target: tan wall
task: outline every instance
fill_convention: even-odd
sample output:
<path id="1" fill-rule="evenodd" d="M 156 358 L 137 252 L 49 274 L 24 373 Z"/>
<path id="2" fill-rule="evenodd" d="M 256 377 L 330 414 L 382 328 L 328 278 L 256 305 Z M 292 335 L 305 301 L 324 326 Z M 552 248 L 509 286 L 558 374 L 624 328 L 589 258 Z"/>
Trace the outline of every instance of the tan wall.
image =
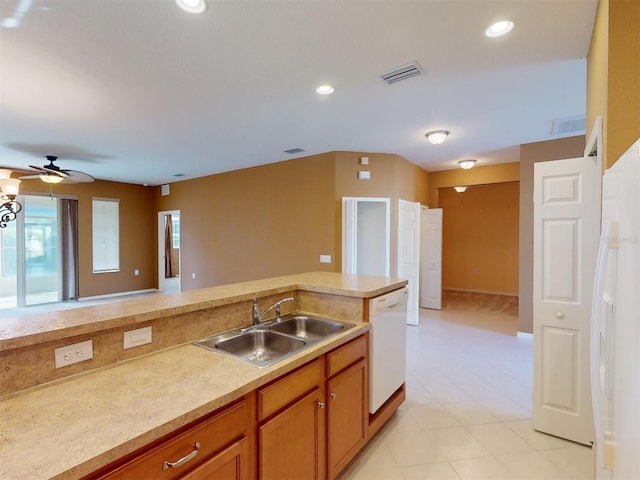
<path id="1" fill-rule="evenodd" d="M 79 222 L 79 292 L 81 298 L 91 296 L 156 288 L 156 254 L 154 248 L 155 225 L 154 214 L 154 194 L 152 188 L 129 184 L 101 181 L 84 184 L 60 184 L 50 187 L 39 180 L 25 180 L 21 185 L 21 194 L 38 193 L 48 193 L 74 195 L 78 196 Z M 120 199 L 120 272 L 94 274 L 92 263 L 92 197 L 115 198 Z M 139 269 L 140 275 L 134 276 L 134 269 Z"/>
<path id="2" fill-rule="evenodd" d="M 607 113 L 608 54 L 609 0 L 599 0 L 590 46 L 587 58 L 587 87 L 586 130 L 588 134 L 593 130 L 598 115 L 602 118 L 602 148 L 603 163 L 606 167 L 605 155 L 607 143 L 607 128 L 608 124 Z"/>
<path id="3" fill-rule="evenodd" d="M 335 233 L 333 184 L 334 180 L 333 154 L 324 154 L 189 180 L 170 184 L 170 196 L 160 196 L 158 190 L 157 211 L 180 210 L 181 228 L 182 288 L 185 290 L 308 271 L 334 271 L 334 264 L 320 264 L 319 257 L 322 253 L 335 257 L 334 246 Z"/>
<path id="4" fill-rule="evenodd" d="M 438 193 L 440 189 L 456 186 L 469 185 L 478 185 L 518 181 L 520 177 L 519 164 L 514 158 L 514 162 L 502 164 L 485 166 L 478 166 L 468 170 L 460 168 L 454 170 L 438 171 L 429 173 L 429 201 L 428 205 L 432 208 L 437 208 L 439 205 Z"/>
<path id="5" fill-rule="evenodd" d="M 519 182 L 515 181 L 468 188 L 464 193 L 458 193 L 452 188 L 442 188 L 439 192 L 439 207 L 443 208 L 443 288 L 515 295 L 518 291 L 518 270 Z"/>
<path id="6" fill-rule="evenodd" d="M 608 65 L 609 77 L 607 87 L 607 96 L 608 124 L 605 163 L 609 166 L 613 165 L 621 155 L 625 153 L 629 148 L 640 136 L 640 0 L 609 0 L 609 44 Z"/>
<path id="7" fill-rule="evenodd" d="M 399 199 L 426 204 L 428 197 L 429 173 L 395 154 L 377 154 L 358 152 L 335 152 L 335 225 L 336 271 L 341 271 L 342 255 L 341 247 L 342 241 L 342 197 L 371 197 L 390 198 L 391 202 L 390 223 L 390 248 L 391 252 L 390 267 L 393 276 L 397 270 L 397 216 Z M 357 176 L 359 170 L 365 170 L 371 173 L 371 180 L 359 180 Z M 362 156 L 369 157 L 369 165 L 362 165 L 358 162 Z"/>
<path id="8" fill-rule="evenodd" d="M 636 0 L 600 0 L 598 7 L 587 63 L 587 132 L 591 131 L 598 115 L 602 116 L 603 126 L 603 137 L 602 154 L 604 167 L 610 167 L 640 136 L 640 27 L 640 2 Z"/>
<path id="9" fill-rule="evenodd" d="M 519 252 L 519 310 L 518 331 L 531 333 L 533 329 L 533 195 L 533 177 L 534 163 L 538 162 L 571 158 L 582 157 L 585 149 L 585 136 L 578 136 L 555 140 L 521 145 L 520 153 L 520 209 Z"/>

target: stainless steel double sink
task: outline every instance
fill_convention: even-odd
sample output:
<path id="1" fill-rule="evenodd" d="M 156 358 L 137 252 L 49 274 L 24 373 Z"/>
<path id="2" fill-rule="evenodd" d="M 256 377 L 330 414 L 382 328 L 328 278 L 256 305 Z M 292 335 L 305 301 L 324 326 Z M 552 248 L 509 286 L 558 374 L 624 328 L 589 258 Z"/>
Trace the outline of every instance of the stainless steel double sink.
<path id="1" fill-rule="evenodd" d="M 298 353 L 302 350 L 351 328 L 356 325 L 350 323 L 314 316 L 293 313 L 282 316 L 280 321 L 274 319 L 255 326 L 231 331 L 204 338 L 195 342 L 195 345 L 238 359 L 257 367 L 267 367 Z"/>

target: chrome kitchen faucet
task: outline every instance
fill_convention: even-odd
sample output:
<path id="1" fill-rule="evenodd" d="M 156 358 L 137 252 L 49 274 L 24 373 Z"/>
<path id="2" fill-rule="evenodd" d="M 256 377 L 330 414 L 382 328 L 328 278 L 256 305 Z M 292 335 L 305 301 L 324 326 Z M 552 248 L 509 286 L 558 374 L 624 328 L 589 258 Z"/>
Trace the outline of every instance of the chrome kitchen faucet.
<path id="1" fill-rule="evenodd" d="M 294 297 L 287 297 L 275 303 L 266 309 L 264 312 L 260 313 L 259 310 L 257 299 L 253 298 L 253 324 L 254 326 L 258 325 L 264 316 L 270 311 L 275 308 L 276 314 L 276 321 L 280 323 L 281 319 L 280 304 L 287 302 L 294 302 Z"/>

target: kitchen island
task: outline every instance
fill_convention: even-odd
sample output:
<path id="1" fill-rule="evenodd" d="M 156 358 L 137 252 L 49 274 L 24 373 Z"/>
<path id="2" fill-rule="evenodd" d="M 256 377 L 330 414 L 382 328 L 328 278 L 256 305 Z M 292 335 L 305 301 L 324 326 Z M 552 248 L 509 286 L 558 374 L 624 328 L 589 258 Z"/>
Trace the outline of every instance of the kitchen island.
<path id="1" fill-rule="evenodd" d="M 366 322 L 368 299 L 402 287 L 407 281 L 393 278 L 357 276 L 318 272 L 249 282 L 32 316 L 17 316 L 5 322 L 0 330 L 0 352 L 3 364 L 0 410 L 0 478 L 82 478 L 242 398 L 249 399 L 260 388 L 367 334 L 370 327 Z M 192 345 L 192 340 L 251 324 L 251 300 L 256 297 L 264 307 L 286 296 L 295 297 L 289 311 L 303 311 L 354 323 L 354 327 L 265 369 L 261 369 Z M 53 368 L 53 348 L 87 339 L 94 341 L 94 359 L 58 369 Z M 153 342 L 127 350 L 122 349 L 122 332 L 148 326 L 153 327 Z"/>

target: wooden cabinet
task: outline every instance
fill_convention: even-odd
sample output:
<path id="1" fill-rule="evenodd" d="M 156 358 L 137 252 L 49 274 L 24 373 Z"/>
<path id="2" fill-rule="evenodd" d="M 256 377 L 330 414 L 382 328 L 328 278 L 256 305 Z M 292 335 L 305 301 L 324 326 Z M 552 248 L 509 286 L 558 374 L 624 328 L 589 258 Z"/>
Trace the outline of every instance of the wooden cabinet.
<path id="1" fill-rule="evenodd" d="M 88 477 L 104 480 L 122 480 L 126 479 L 147 480 L 171 480 L 179 478 L 187 478 L 191 480 L 214 479 L 250 479 L 250 454 L 248 446 L 249 422 L 249 403 L 246 399 L 165 438 L 147 450 L 135 453 L 129 458 L 124 458 L 122 465 L 107 468 Z"/>
<path id="2" fill-rule="evenodd" d="M 368 368 L 367 363 L 368 338 L 365 334 L 252 392 L 242 400 L 179 430 L 83 479 L 122 480 L 126 479 L 145 480 L 241 480 L 257 478 L 264 480 L 320 480 L 335 478 L 355 456 L 367 441 Z"/>
<path id="3" fill-rule="evenodd" d="M 366 354 L 366 337 L 363 336 L 335 350 L 327 355 L 327 370 L 334 375 L 327 381 L 328 468 L 329 478 L 334 479 L 355 456 L 365 444 L 367 440 L 367 391 L 368 393 Z"/>
<path id="4" fill-rule="evenodd" d="M 269 386 L 258 391 L 258 417 L 262 422 L 258 428 L 259 470 L 259 477 L 264 480 L 275 480 L 324 479 L 326 475 L 326 433 L 326 412 L 324 396 L 324 367 L 322 359 L 318 359 L 277 381 Z"/>

